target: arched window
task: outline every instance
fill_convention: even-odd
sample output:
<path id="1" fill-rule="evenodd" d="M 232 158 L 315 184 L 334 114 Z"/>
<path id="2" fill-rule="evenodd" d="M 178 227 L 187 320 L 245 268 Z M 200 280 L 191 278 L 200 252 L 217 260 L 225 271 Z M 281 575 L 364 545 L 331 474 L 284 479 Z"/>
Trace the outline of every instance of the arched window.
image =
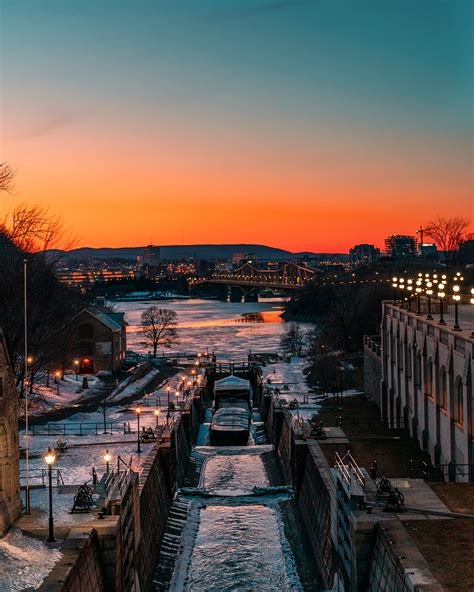
<path id="1" fill-rule="evenodd" d="M 431 357 L 428 361 L 426 370 L 425 389 L 425 395 L 431 397 L 433 394 L 433 363 Z"/>
<path id="2" fill-rule="evenodd" d="M 454 396 L 455 394 L 455 400 L 454 405 L 455 409 L 454 418 L 456 422 L 462 425 L 464 421 L 464 406 L 463 391 L 463 387 L 462 380 L 459 378 L 456 382 L 455 391 Z"/>
<path id="3" fill-rule="evenodd" d="M 440 372 L 440 407 L 444 409 L 447 409 L 447 373 L 444 367 L 443 367 Z"/>
<path id="4" fill-rule="evenodd" d="M 407 377 L 411 377 L 412 375 L 412 348 L 411 343 L 408 348 L 407 359 L 406 371 Z"/>
<path id="5" fill-rule="evenodd" d="M 88 323 L 84 323 L 80 325 L 79 326 L 79 337 L 82 338 L 93 338 L 94 334 L 94 330 L 93 325 L 92 325 Z"/>
<path id="6" fill-rule="evenodd" d="M 421 387 L 421 352 L 416 353 L 415 366 L 415 374 L 414 378 L 415 386 L 420 387 Z"/>

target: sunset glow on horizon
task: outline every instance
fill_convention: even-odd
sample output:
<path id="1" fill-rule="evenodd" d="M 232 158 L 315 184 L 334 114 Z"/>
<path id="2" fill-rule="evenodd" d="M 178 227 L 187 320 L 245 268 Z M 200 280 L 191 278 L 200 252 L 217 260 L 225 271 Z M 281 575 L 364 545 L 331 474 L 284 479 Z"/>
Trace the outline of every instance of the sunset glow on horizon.
<path id="1" fill-rule="evenodd" d="M 74 246 L 105 247 L 136 246 L 148 244 L 259 243 L 296 251 L 345 252 L 356 243 L 368 242 L 380 247 L 388 234 L 411 234 L 437 215 L 460 215 L 473 219 L 472 118 L 473 65 L 472 2 L 412 2 L 273 0 L 174 2 L 112 2 L 97 0 L 85 4 L 55 0 L 23 1 L 0 0 L 2 44 L 1 159 L 18 171 L 13 194 L 1 196 L 0 217 L 21 202 L 39 204 L 60 217 L 77 241 Z"/>

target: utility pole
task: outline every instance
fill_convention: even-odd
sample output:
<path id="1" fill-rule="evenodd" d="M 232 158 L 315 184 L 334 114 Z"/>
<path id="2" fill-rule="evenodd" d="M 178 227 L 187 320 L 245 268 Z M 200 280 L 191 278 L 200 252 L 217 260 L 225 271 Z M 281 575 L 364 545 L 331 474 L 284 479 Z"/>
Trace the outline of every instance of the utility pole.
<path id="1" fill-rule="evenodd" d="M 424 233 L 428 231 L 432 230 L 432 227 L 424 228 L 421 224 L 420 227 L 415 233 L 420 235 L 420 254 L 421 258 L 424 258 L 423 249 L 423 248 L 424 240 L 423 242 Z"/>
<path id="2" fill-rule="evenodd" d="M 24 367 L 23 388 L 23 392 L 25 399 L 25 457 L 26 477 L 25 500 L 25 512 L 28 516 L 30 513 L 30 497 L 29 474 L 29 411 L 28 388 L 27 382 L 28 364 L 28 340 L 27 317 L 27 259 L 24 259 L 24 311 Z"/>

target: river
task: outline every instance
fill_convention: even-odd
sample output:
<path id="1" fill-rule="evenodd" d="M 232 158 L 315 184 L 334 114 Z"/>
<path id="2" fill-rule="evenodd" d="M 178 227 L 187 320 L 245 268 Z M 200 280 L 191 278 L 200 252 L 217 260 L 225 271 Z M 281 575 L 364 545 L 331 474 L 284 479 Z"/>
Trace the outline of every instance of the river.
<path id="1" fill-rule="evenodd" d="M 196 352 L 207 350 L 216 352 L 221 359 L 229 359 L 240 360 L 245 359 L 249 350 L 256 352 L 267 352 L 280 350 L 280 338 L 286 326 L 280 316 L 283 311 L 283 301 L 275 299 L 263 299 L 257 303 L 233 303 L 214 300 L 192 299 L 153 302 L 114 302 L 115 310 L 125 312 L 125 318 L 128 324 L 127 331 L 127 348 L 145 354 L 148 350 L 141 334 L 140 319 L 142 312 L 152 304 L 162 308 L 174 310 L 177 314 L 178 320 L 177 330 L 180 342 L 173 350 Z M 312 325 L 301 323 L 305 328 L 310 329 Z"/>

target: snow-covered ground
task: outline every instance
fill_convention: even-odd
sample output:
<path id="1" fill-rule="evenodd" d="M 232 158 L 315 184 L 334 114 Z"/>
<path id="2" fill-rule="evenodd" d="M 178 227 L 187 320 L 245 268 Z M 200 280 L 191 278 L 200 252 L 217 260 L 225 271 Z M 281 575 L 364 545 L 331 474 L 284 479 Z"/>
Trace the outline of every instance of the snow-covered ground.
<path id="1" fill-rule="evenodd" d="M 97 376 L 87 375 L 89 389 L 82 389 L 82 381 L 85 375 L 77 376 L 71 373 L 65 374 L 63 379 L 59 379 L 56 383 L 54 376 L 50 378 L 48 387 L 44 379 L 33 386 L 33 393 L 29 393 L 29 415 L 40 415 L 52 409 L 58 409 L 78 403 L 97 394 L 104 385 Z M 20 401 L 19 417 L 24 417 L 24 402 Z"/>
<path id="2" fill-rule="evenodd" d="M 60 559 L 61 553 L 57 550 L 48 548 L 41 540 L 24 535 L 19 529 L 13 528 L 5 537 L 0 539 L 0 592 L 10 592 L 36 589 L 51 570 L 56 562 Z"/>

